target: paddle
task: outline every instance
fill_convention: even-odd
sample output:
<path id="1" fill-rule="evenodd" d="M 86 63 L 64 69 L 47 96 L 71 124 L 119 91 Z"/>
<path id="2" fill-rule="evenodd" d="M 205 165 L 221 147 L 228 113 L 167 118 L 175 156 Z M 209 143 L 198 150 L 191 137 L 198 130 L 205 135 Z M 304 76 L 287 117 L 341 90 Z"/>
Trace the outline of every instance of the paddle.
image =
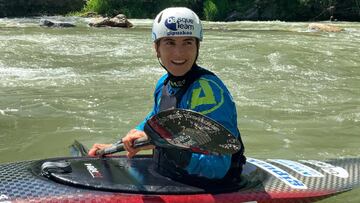
<path id="1" fill-rule="evenodd" d="M 238 139 L 234 136 L 225 128 L 220 124 L 210 118 L 190 110 L 180 109 L 171 109 L 159 113 L 150 118 L 146 123 L 144 129 L 145 133 L 150 137 L 146 141 L 145 138 L 136 140 L 134 143 L 134 147 L 139 147 L 152 144 L 158 147 L 171 148 L 176 148 L 186 150 L 197 153 L 210 154 L 233 154 L 241 149 L 241 145 Z M 99 151 L 96 154 L 101 156 L 125 150 L 121 141 L 114 144 L 110 147 Z"/>
<path id="2" fill-rule="evenodd" d="M 112 154 L 118 152 L 124 151 L 124 145 L 121 140 L 115 143 L 110 147 L 100 150 L 96 151 L 96 155 L 99 156 L 104 156 L 108 154 Z M 139 147 L 148 145 L 152 144 L 150 140 L 146 137 L 142 137 L 134 141 L 133 146 L 135 148 L 139 148 Z"/>

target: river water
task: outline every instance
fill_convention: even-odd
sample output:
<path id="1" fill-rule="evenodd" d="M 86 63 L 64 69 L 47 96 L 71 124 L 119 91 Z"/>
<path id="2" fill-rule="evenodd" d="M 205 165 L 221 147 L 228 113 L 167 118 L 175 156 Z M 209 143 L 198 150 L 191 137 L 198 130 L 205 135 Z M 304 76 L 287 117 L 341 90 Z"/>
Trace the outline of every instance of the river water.
<path id="1" fill-rule="evenodd" d="M 30 18 L 0 19 L 0 163 L 7 162 L 69 155 L 68 146 L 76 139 L 89 146 L 96 142 L 101 143 L 113 142 L 124 135 L 144 118 L 152 106 L 152 94 L 156 81 L 164 72 L 157 62 L 152 46 L 150 30 L 151 20 L 130 20 L 136 27 L 129 29 L 107 28 L 90 28 L 86 26 L 88 19 L 65 17 L 49 17 L 50 19 L 74 22 L 78 27 L 69 29 L 45 28 L 38 26 L 40 18 Z M 344 157 L 358 157 L 360 153 L 360 23 L 336 22 L 337 26 L 345 29 L 342 33 L 311 32 L 307 30 L 308 23 L 273 22 L 242 22 L 224 23 L 204 22 L 205 30 L 198 63 L 216 73 L 224 82 L 232 93 L 238 109 L 238 125 L 245 143 L 247 156 L 258 158 L 314 159 L 326 159 Z M 327 202 L 360 202 L 359 198 L 355 191 L 325 200 Z"/>

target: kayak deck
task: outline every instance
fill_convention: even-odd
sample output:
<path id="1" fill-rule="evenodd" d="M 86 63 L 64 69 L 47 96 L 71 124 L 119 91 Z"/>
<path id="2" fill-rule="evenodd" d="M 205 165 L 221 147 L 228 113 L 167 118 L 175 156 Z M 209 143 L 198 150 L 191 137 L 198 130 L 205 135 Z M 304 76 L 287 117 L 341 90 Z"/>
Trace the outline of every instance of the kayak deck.
<path id="1" fill-rule="evenodd" d="M 147 156 L 139 156 L 130 160 L 123 157 L 115 157 L 102 159 L 96 158 L 60 158 L 36 161 L 25 161 L 0 165 L 0 201 L 24 202 L 56 202 L 60 201 L 73 202 L 124 202 L 128 203 L 135 202 L 243 202 L 251 201 L 262 202 L 310 202 L 343 192 L 360 185 L 360 159 L 338 159 L 325 162 L 310 160 L 304 160 L 300 162 L 295 162 L 287 160 L 269 160 L 263 161 L 250 158 L 243 169 L 241 187 L 227 189 L 223 191 L 212 191 L 199 187 L 178 182 L 162 176 L 154 172 L 151 166 L 151 158 Z M 46 161 L 56 161 L 58 160 L 70 160 L 74 161 L 87 170 L 85 163 L 90 163 L 102 175 L 97 178 L 92 177 L 94 170 L 90 170 L 83 174 L 85 183 L 79 184 L 75 182 L 65 185 L 61 180 L 53 181 L 39 175 L 39 166 Z M 105 183 L 109 184 L 105 189 L 101 188 Z M 121 187 L 113 188 L 114 184 Z M 114 166 L 108 166 L 110 162 Z M 72 175 L 79 176 L 76 173 Z"/>

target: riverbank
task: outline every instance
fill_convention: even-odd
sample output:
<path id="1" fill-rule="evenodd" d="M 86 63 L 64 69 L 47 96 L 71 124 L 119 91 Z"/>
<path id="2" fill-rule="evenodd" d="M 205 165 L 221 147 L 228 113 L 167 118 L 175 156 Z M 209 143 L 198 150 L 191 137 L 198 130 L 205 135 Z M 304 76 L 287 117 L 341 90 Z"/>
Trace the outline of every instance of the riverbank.
<path id="1" fill-rule="evenodd" d="M 78 11 L 82 10 L 87 0 L 0 0 L 0 17 L 27 17 L 47 15 L 65 15 L 71 12 Z"/>
<path id="2" fill-rule="evenodd" d="M 297 32 L 301 33 L 306 32 L 318 32 L 322 31 L 309 25 L 316 24 L 335 26 L 343 30 L 343 32 L 350 32 L 359 35 L 359 23 L 341 21 L 333 22 L 326 21 L 302 22 L 269 21 L 247 21 L 225 22 L 202 21 L 205 32 L 211 32 L 215 30 L 221 31 L 232 32 L 262 31 L 290 32 Z M 83 29 L 91 29 L 90 23 L 98 18 L 92 17 L 66 16 L 35 16 L 37 17 L 21 18 L 0 18 L 0 29 L 4 30 L 7 28 L 34 28 L 41 27 L 41 22 L 44 20 L 48 20 L 54 22 L 69 23 L 75 25 L 76 28 Z M 127 20 L 133 24 L 133 28 L 150 30 L 152 25 L 153 19 L 137 19 L 131 18 Z M 42 28 L 46 28 L 43 25 Z"/>

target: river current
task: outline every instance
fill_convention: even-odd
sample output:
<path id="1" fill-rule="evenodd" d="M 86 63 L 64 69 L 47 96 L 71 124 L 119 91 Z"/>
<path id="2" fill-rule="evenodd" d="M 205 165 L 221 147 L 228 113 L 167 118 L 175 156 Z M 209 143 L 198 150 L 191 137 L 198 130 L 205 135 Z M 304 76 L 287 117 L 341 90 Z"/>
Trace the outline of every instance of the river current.
<path id="1" fill-rule="evenodd" d="M 57 28 L 46 28 L 38 26 L 40 18 L 0 18 L 0 163 L 69 155 L 69 145 L 76 139 L 89 147 L 94 143 L 111 143 L 123 136 L 143 119 L 152 107 L 152 94 L 157 80 L 164 72 L 157 62 L 152 46 L 151 35 L 151 20 L 129 19 L 135 26 L 129 29 L 109 28 L 91 28 L 86 26 L 89 19 L 68 17 L 46 17 L 50 19 L 74 22 L 78 27 L 65 29 Z M 204 40 L 202 41 L 198 64 L 214 72 L 224 81 L 236 102 L 238 113 L 238 123 L 246 148 L 246 155 L 253 158 L 316 159 L 324 160 L 333 158 L 356 157 L 360 155 L 360 23 L 338 22 L 333 23 L 345 30 L 339 33 L 315 32 L 308 31 L 306 22 L 291 23 L 278 21 L 262 22 L 205 22 Z M 325 202 L 360 202 L 355 191 L 326 200 Z"/>

